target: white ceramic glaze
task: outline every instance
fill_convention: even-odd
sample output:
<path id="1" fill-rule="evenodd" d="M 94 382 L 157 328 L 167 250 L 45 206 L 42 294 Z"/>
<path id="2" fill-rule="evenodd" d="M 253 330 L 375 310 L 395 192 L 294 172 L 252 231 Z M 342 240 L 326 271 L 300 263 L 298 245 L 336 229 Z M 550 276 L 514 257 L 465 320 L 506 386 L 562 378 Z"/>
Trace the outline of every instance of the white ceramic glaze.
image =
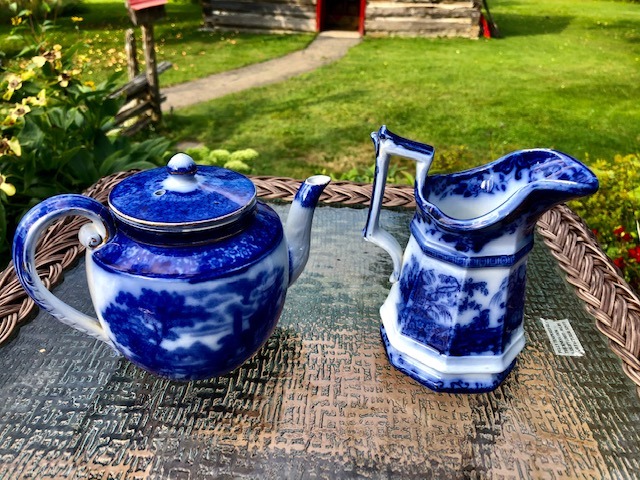
<path id="1" fill-rule="evenodd" d="M 435 391 L 474 393 L 489 391 L 497 387 L 508 375 L 525 343 L 523 322 L 525 297 L 527 256 L 533 245 L 533 229 L 538 216 L 557 203 L 595 192 L 598 187 L 597 179 L 583 164 L 563 153 L 546 149 L 520 150 L 477 169 L 446 175 L 427 175 L 435 152 L 432 147 L 399 137 L 383 127 L 372 135 L 376 149 L 376 175 L 369 217 L 364 232 L 365 239 L 382 247 L 390 254 L 394 267 L 391 290 L 381 309 L 381 334 L 390 362 L 397 368 Z M 415 192 L 417 211 L 410 225 L 411 235 L 404 252 L 398 242 L 379 225 L 379 215 L 390 155 L 400 155 L 417 160 Z"/>
<path id="2" fill-rule="evenodd" d="M 14 261 L 19 278 L 26 290 L 38 304 L 64 323 L 107 343 L 138 366 L 156 374 L 178 380 L 203 379 L 225 374 L 252 356 L 270 336 L 281 314 L 288 288 L 301 273 L 308 259 L 313 210 L 330 178 L 317 175 L 302 184 L 294 200 L 287 225 L 288 239 L 278 216 L 269 206 L 257 201 L 255 186 L 244 176 L 222 168 L 197 166 L 188 156 L 179 153 L 164 168 L 141 172 L 116 185 L 109 196 L 110 210 L 91 198 L 78 195 L 60 195 L 46 200 L 27 213 L 19 225 L 14 240 Z M 82 314 L 52 295 L 40 281 L 35 268 L 35 250 L 38 237 L 55 219 L 72 214 L 82 215 L 93 221 L 80 229 L 79 240 L 87 249 L 86 258 L 87 280 L 98 319 Z"/>

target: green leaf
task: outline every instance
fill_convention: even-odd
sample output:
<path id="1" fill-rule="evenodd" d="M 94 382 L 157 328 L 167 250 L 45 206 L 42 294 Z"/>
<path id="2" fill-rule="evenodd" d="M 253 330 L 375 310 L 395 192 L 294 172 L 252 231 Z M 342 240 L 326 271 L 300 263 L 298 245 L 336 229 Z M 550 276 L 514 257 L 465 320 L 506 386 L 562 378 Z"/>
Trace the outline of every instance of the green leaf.
<path id="1" fill-rule="evenodd" d="M 6 219 L 6 211 L 2 200 L 7 200 L 3 192 L 0 195 L 0 242 L 4 241 L 6 237 L 6 230 L 7 226 Z"/>
<path id="2" fill-rule="evenodd" d="M 28 189 L 27 193 L 32 197 L 40 199 L 44 199 L 55 195 L 60 193 L 60 189 L 55 185 L 39 185 Z"/>
<path id="3" fill-rule="evenodd" d="M 100 176 L 105 176 L 115 172 L 120 171 L 118 166 L 119 162 L 128 162 L 128 155 L 121 151 L 116 151 L 104 159 L 100 164 L 98 168 Z"/>
<path id="4" fill-rule="evenodd" d="M 415 183 L 415 178 L 411 173 L 404 171 L 401 172 L 405 179 L 407 184 L 410 185 L 414 185 Z"/>
<path id="5" fill-rule="evenodd" d="M 72 116 L 73 123 L 78 127 L 82 127 L 86 122 L 85 117 L 82 112 L 79 108 L 75 108 L 70 116 Z"/>
<path id="6" fill-rule="evenodd" d="M 30 57 L 36 54 L 38 47 L 37 45 L 31 45 L 29 46 L 25 46 L 17 55 L 18 58 L 29 57 Z"/>
<path id="7" fill-rule="evenodd" d="M 53 21 L 49 20 L 46 20 L 42 22 L 42 25 L 43 31 L 52 30 L 50 29 L 55 29 L 60 28 Z"/>
<path id="8" fill-rule="evenodd" d="M 83 149 L 72 158 L 70 160 L 67 165 L 67 169 L 72 173 L 72 179 L 74 182 L 76 187 L 87 187 L 99 179 L 100 175 L 94 164 L 92 155 L 85 149 Z"/>
<path id="9" fill-rule="evenodd" d="M 4 254 L 9 250 L 7 235 L 7 227 L 6 210 L 0 199 L 0 255 L 5 256 Z M 5 265 L 0 265 L 0 268 L 4 269 Z"/>
<path id="10" fill-rule="evenodd" d="M 48 110 L 48 114 L 49 120 L 52 126 L 62 129 L 66 131 L 68 127 L 67 125 L 68 119 L 66 113 L 63 108 L 59 107 L 55 107 Z"/>
<path id="11" fill-rule="evenodd" d="M 27 147 L 34 150 L 40 148 L 44 142 L 45 138 L 45 134 L 41 128 L 37 124 L 35 120 L 30 118 L 25 123 L 22 129 L 17 136 L 23 148 Z"/>
<path id="12" fill-rule="evenodd" d="M 63 55 L 63 58 L 68 59 L 73 57 L 79 50 L 79 49 L 84 46 L 79 42 L 65 47 Z"/>
<path id="13" fill-rule="evenodd" d="M 161 137 L 147 140 L 142 142 L 137 145 L 135 150 L 138 152 L 145 152 L 144 158 L 151 161 L 155 161 L 157 163 L 164 158 L 171 144 L 170 140 Z"/>
<path id="14" fill-rule="evenodd" d="M 125 137 L 118 137 L 116 143 L 120 148 L 104 160 L 99 167 L 100 176 L 108 175 L 116 172 L 134 169 L 147 169 L 156 167 L 166 154 L 170 145 L 170 141 L 163 138 L 157 138 L 151 139 L 135 144 L 131 144 L 124 146 Z"/>

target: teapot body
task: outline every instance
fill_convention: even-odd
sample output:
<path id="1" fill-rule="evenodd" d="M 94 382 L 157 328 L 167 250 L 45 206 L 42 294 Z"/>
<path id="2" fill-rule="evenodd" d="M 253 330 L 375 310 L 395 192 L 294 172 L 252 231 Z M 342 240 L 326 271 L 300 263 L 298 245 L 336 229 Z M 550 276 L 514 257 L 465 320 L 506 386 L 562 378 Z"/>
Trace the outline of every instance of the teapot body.
<path id="1" fill-rule="evenodd" d="M 90 293 L 99 322 L 115 348 L 136 365 L 155 374 L 178 380 L 191 380 L 209 378 L 229 372 L 253 355 L 266 341 L 275 327 L 283 307 L 289 280 L 288 252 L 281 223 L 276 213 L 268 206 L 258 203 L 255 214 L 245 222 L 241 231 L 215 241 L 192 241 L 190 235 L 181 235 L 178 244 L 155 245 L 135 238 L 124 228 L 119 228 L 113 238 L 101 248 L 87 251 L 86 269 Z"/>
<path id="2" fill-rule="evenodd" d="M 60 195 L 49 198 L 32 208 L 19 223 L 14 237 L 13 260 L 19 281 L 34 301 L 62 322 L 108 344 L 137 366 L 161 376 L 176 380 L 193 380 L 210 378 L 228 373 L 255 354 L 272 333 L 283 309 L 287 290 L 303 270 L 308 259 L 313 212 L 330 178 L 323 175 L 312 176 L 302 183 L 290 208 L 286 227 L 272 208 L 257 200 L 256 186 L 246 177 L 221 167 L 199 166 L 187 155 L 177 153 L 166 167 L 140 172 L 116 184 L 109 196 L 109 208 L 93 199 L 82 195 Z M 79 229 L 79 240 L 87 248 L 86 261 L 87 280 L 97 318 L 79 312 L 53 295 L 38 277 L 36 251 L 41 234 L 56 220 L 69 215 L 81 215 L 92 221 Z"/>

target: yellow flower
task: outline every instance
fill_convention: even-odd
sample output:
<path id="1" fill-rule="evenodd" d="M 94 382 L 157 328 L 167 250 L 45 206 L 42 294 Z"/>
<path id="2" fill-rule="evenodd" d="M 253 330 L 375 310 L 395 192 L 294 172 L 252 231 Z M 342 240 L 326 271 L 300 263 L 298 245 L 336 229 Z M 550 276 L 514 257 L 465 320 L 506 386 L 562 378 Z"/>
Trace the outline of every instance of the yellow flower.
<path id="1" fill-rule="evenodd" d="M 37 100 L 36 105 L 41 106 L 46 106 L 47 102 L 46 93 L 45 89 L 41 89 L 41 90 L 37 95 Z"/>
<path id="2" fill-rule="evenodd" d="M 31 59 L 31 61 L 38 67 L 43 67 L 47 60 L 44 56 L 36 56 Z"/>
<path id="3" fill-rule="evenodd" d="M 52 49 L 44 53 L 43 56 L 47 62 L 53 63 L 57 60 L 61 60 L 62 54 L 61 49 L 62 49 L 61 45 L 57 44 L 55 45 L 54 45 Z"/>
<path id="4" fill-rule="evenodd" d="M 17 16 L 11 18 L 11 23 L 13 26 L 17 26 L 22 24 L 22 17 Z"/>
<path id="5" fill-rule="evenodd" d="M 6 182 L 6 178 L 5 176 L 0 174 L 0 190 L 4 192 L 6 195 L 11 196 L 15 195 L 16 191 L 16 187 L 11 184 Z"/>
<path id="6" fill-rule="evenodd" d="M 21 156 L 21 146 L 18 139 L 15 137 L 10 138 L 12 139 L 7 140 L 7 143 L 12 152 L 17 156 Z"/>
<path id="7" fill-rule="evenodd" d="M 22 101 L 24 102 L 20 104 L 16 104 L 14 109 L 10 111 L 9 116 L 13 121 L 15 121 L 19 118 L 24 116 L 30 112 L 31 108 L 27 105 L 25 101 Z"/>
<path id="8" fill-rule="evenodd" d="M 21 146 L 18 139 L 15 137 L 10 138 L 12 139 L 2 138 L 0 140 L 0 156 L 6 155 L 10 155 L 12 154 L 16 156 L 21 156 Z"/>
<path id="9" fill-rule="evenodd" d="M 73 16 L 71 18 L 72 22 L 78 23 L 83 21 L 83 17 Z"/>
<path id="10" fill-rule="evenodd" d="M 13 74 L 9 74 L 5 79 L 6 80 L 8 84 L 8 88 L 13 90 L 14 91 L 20 89 L 22 85 L 22 77 L 18 75 Z"/>
<path id="11" fill-rule="evenodd" d="M 9 101 L 13 95 L 14 92 L 22 87 L 22 77 L 14 74 L 9 74 L 4 79 L 7 83 L 7 89 L 2 96 L 2 100 Z"/>
<path id="12" fill-rule="evenodd" d="M 25 99 L 26 103 L 27 103 L 34 106 L 46 106 L 47 102 L 46 95 L 46 91 L 47 90 L 43 89 L 37 94 L 37 97 L 30 96 Z"/>
<path id="13" fill-rule="evenodd" d="M 27 70 L 25 70 L 21 72 L 20 76 L 22 80 L 23 81 L 27 81 L 34 77 L 35 76 L 35 72 L 31 69 Z"/>
<path id="14" fill-rule="evenodd" d="M 66 71 L 63 71 L 58 77 L 58 82 L 61 87 L 65 88 L 68 86 L 71 79 L 71 75 Z"/>
<path id="15" fill-rule="evenodd" d="M 90 88 L 92 89 L 90 90 L 95 90 L 95 82 L 90 80 L 84 82 L 84 85 Z"/>

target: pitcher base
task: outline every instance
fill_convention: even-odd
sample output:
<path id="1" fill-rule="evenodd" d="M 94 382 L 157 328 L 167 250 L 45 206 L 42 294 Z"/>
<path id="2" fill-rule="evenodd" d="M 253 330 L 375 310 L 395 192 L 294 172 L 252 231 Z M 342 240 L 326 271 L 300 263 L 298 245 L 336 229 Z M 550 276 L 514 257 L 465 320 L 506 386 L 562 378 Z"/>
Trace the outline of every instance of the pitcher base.
<path id="1" fill-rule="evenodd" d="M 397 369 L 433 391 L 447 393 L 482 393 L 492 391 L 500 385 L 514 367 L 516 360 L 510 363 L 504 371 L 496 373 L 453 374 L 440 372 L 409 356 L 405 353 L 401 352 L 391 345 L 387 336 L 384 325 L 380 329 L 382 340 L 390 363 Z"/>

